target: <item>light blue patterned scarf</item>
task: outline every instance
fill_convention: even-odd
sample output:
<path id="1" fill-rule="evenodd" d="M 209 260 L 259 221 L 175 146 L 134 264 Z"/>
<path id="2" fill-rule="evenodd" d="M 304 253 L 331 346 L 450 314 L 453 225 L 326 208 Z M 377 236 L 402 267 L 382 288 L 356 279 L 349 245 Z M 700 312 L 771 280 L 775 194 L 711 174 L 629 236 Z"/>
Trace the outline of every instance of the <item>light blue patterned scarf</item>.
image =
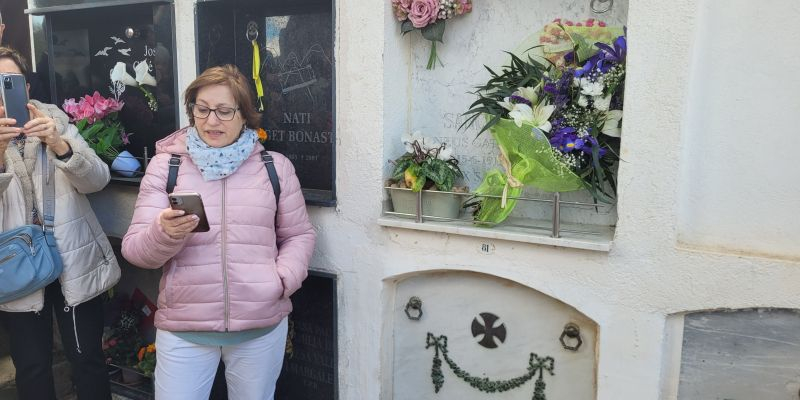
<path id="1" fill-rule="evenodd" d="M 250 156 L 257 141 L 257 135 L 255 131 L 251 129 L 245 129 L 241 134 L 237 141 L 227 146 L 219 148 L 210 146 L 203 141 L 194 127 L 189 127 L 187 137 L 187 150 L 192 160 L 198 167 L 205 181 L 210 181 L 222 179 L 234 173 L 239 166 Z"/>

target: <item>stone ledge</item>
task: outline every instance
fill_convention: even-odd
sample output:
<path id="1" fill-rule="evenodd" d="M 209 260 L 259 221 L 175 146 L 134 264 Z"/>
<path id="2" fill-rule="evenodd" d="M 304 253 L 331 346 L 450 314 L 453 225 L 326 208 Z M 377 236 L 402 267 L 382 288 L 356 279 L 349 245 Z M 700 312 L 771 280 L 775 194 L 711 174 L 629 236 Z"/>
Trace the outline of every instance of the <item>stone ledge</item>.
<path id="1" fill-rule="evenodd" d="M 384 215 L 377 220 L 378 224 L 385 227 L 454 234 L 459 235 L 527 243 L 604 252 L 610 252 L 613 242 L 614 228 L 609 226 L 568 224 L 561 223 L 561 237 L 555 238 L 550 236 L 549 221 L 528 220 L 511 218 L 502 224 L 494 227 L 480 227 L 468 220 L 446 221 L 425 221 L 419 224 L 412 219 L 388 215 Z"/>

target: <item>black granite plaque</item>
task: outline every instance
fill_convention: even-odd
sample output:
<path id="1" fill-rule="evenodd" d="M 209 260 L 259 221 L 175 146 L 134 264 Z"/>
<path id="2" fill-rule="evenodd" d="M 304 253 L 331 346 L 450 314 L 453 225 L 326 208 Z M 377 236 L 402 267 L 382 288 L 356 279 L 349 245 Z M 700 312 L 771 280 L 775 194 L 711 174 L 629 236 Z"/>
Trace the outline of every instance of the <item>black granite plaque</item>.
<path id="1" fill-rule="evenodd" d="M 334 151 L 335 147 L 333 35 L 332 4 L 330 0 L 301 0 L 290 2 L 273 0 L 258 3 L 223 1 L 198 4 L 198 26 L 203 28 L 198 38 L 199 71 L 215 65 L 234 63 L 247 76 L 252 76 L 254 53 L 251 39 L 255 38 L 259 51 L 259 73 L 263 89 L 262 126 L 268 133 L 267 149 L 281 152 L 293 162 L 307 201 L 313 204 L 333 205 L 335 198 Z"/>
<path id="2" fill-rule="evenodd" d="M 289 317 L 289 328 L 286 351 L 283 367 L 276 386 L 275 400 L 338 400 L 337 350 L 337 337 L 336 333 L 337 319 L 336 306 L 337 302 L 336 277 L 329 273 L 310 271 L 308 277 L 297 292 L 292 295 L 293 310 Z M 223 365 L 220 364 L 210 396 L 210 400 L 224 400 L 228 398 Z"/>
<path id="3" fill-rule="evenodd" d="M 312 272 L 303 284 L 302 288 L 292 296 L 294 309 L 290 317 L 289 345 L 285 356 L 283 369 L 277 385 L 276 400 L 337 400 L 337 369 L 336 308 L 337 301 L 335 276 Z"/>
<path id="4" fill-rule="evenodd" d="M 51 97 L 53 104 L 61 106 L 66 98 L 78 98 L 98 91 L 103 97 L 114 97 L 111 86 L 110 72 L 118 62 L 122 62 L 130 78 L 145 77 L 143 73 L 137 74 L 136 67 L 145 68 L 155 82 L 143 80 L 132 86 L 125 86 L 118 98 L 125 103 L 118 116 L 127 132 L 132 133 L 129 144 L 123 148 L 136 156 L 142 157 L 146 146 L 151 157 L 154 153 L 154 143 L 176 129 L 176 116 L 173 69 L 171 6 L 143 4 L 139 5 L 94 8 L 54 12 L 46 14 L 52 29 L 48 36 L 50 53 L 48 57 L 53 90 Z M 151 94 L 156 104 L 151 104 L 140 86 Z"/>

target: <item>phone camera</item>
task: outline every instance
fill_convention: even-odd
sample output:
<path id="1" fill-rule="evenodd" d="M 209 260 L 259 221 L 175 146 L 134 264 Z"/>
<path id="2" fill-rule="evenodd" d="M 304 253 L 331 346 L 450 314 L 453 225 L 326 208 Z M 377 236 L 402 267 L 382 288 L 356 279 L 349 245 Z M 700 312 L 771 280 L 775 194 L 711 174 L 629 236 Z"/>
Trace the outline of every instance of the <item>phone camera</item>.
<path id="1" fill-rule="evenodd" d="M 4 84 L 4 88 L 8 90 L 13 88 L 13 82 L 10 76 L 5 76 L 3 80 Z"/>
<path id="2" fill-rule="evenodd" d="M 171 204 L 176 205 L 180 204 L 180 202 L 178 198 L 170 198 L 170 200 Z"/>

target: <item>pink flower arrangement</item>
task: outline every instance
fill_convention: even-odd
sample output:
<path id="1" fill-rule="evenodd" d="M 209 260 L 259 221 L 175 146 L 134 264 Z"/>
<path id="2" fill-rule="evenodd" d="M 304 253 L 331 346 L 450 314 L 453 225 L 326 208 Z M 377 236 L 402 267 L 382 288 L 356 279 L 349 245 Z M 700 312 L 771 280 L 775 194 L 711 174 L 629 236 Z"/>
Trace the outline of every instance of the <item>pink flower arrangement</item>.
<path id="1" fill-rule="evenodd" d="M 112 98 L 104 98 L 96 90 L 92 96 L 86 95 L 76 102 L 74 98 L 65 100 L 62 108 L 70 117 L 70 121 L 73 122 L 80 120 L 85 119 L 91 124 L 106 117 L 110 114 L 120 111 L 125 103 Z"/>
<path id="2" fill-rule="evenodd" d="M 76 101 L 74 98 L 66 99 L 62 107 L 75 125 L 83 138 L 98 155 L 108 161 L 112 161 L 119 153 L 119 147 L 129 144 L 129 135 L 117 118 L 117 114 L 123 107 L 125 103 L 114 98 L 105 98 L 95 91 L 92 96 L 86 95 Z"/>
<path id="3" fill-rule="evenodd" d="M 442 42 L 445 29 L 445 21 L 472 11 L 472 0 L 390 0 L 395 17 L 401 22 L 401 32 L 405 34 L 414 30 L 420 30 L 423 37 L 431 42 L 431 49 L 427 69 L 434 69 L 437 61 L 441 64 L 436 52 L 436 42 Z"/>

